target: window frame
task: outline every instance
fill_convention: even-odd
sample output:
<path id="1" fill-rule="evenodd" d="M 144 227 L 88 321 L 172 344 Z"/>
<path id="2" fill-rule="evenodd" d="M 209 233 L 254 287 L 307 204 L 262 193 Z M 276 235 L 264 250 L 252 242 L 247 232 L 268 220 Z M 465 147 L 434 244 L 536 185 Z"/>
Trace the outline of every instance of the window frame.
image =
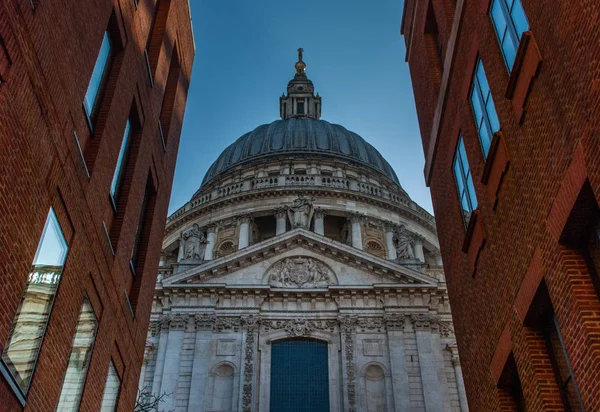
<path id="1" fill-rule="evenodd" d="M 486 161 L 494 134 L 501 130 L 501 126 L 490 85 L 482 60 L 479 56 L 476 61 L 475 68 L 472 77 L 469 95 L 470 104 L 480 143 L 484 160 Z M 483 94 L 482 85 L 478 75 L 480 67 L 488 89 L 487 101 Z M 488 106 L 491 103 L 498 126 L 497 130 L 493 130 Z M 481 110 L 482 118 L 478 121 L 476 108 L 473 102 L 474 98 L 476 98 Z M 484 144 L 481 131 L 484 126 L 489 136 L 489 141 Z"/>
<path id="2" fill-rule="evenodd" d="M 454 157 L 452 163 L 452 170 L 456 186 L 460 209 L 465 230 L 467 228 L 469 220 L 465 217 L 463 205 L 463 197 L 465 200 L 469 209 L 469 217 L 478 207 L 478 202 L 472 175 L 472 171 L 466 154 L 466 148 L 464 145 L 464 139 L 462 133 L 460 133 L 456 147 Z M 460 176 L 457 175 L 457 166 L 459 171 Z M 469 188 L 469 182 L 472 189 L 471 191 Z M 462 194 L 460 188 L 462 185 Z M 471 198 L 471 194 L 473 195 L 473 199 Z"/>
<path id="3" fill-rule="evenodd" d="M 522 34 L 529 29 L 529 22 L 523 7 L 521 0 L 508 0 L 513 2 L 509 9 L 508 1 L 506 0 L 492 0 L 488 14 L 492 22 L 505 64 L 509 73 L 512 72 Z M 506 42 L 506 36 L 510 36 L 510 40 L 514 49 L 514 55 L 510 63 L 503 47 L 504 43 L 500 36 L 496 20 L 494 17 L 493 11 L 495 4 L 499 4 L 503 19 L 506 26 L 503 38 Z M 527 29 L 521 31 L 517 31 L 516 25 L 512 14 L 517 3 L 518 2 L 522 11 L 522 16 L 527 24 Z"/>

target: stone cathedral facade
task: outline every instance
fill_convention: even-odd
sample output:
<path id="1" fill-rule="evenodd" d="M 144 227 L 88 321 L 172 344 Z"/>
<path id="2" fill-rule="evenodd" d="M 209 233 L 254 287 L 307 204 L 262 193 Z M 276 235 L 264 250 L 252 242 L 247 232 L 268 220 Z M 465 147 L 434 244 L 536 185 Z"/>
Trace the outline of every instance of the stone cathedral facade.
<path id="1" fill-rule="evenodd" d="M 392 169 L 380 153 L 354 132 L 321 119 L 321 100 L 307 76 L 300 48 L 295 76 L 280 99 L 280 120 L 256 128 L 230 145 L 209 169 L 196 195 L 168 219 L 140 387 L 156 394 L 167 393 L 164 410 L 212 412 L 375 411 L 468 411 L 433 217 L 410 199 Z"/>

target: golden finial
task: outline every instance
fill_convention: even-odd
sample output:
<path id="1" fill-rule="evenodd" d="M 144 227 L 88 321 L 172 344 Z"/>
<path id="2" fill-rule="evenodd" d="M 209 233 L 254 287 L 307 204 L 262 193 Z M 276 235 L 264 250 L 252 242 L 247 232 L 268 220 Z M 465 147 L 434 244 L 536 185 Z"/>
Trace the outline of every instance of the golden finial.
<path id="1" fill-rule="evenodd" d="M 303 48 L 300 48 L 296 51 L 298 51 L 298 61 L 295 66 L 296 70 L 296 74 L 303 74 L 306 68 L 306 64 L 303 61 Z"/>

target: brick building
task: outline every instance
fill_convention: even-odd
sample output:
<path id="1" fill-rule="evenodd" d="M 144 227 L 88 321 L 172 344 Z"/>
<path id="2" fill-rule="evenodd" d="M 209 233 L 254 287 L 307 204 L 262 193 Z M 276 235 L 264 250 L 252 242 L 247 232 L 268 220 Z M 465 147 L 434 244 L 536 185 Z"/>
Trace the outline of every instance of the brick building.
<path id="1" fill-rule="evenodd" d="M 424 177 L 431 190 L 441 248 L 470 407 L 474 411 L 521 411 L 600 411 L 600 303 L 598 201 L 600 197 L 600 168 L 598 135 L 600 94 L 599 39 L 600 4 L 596 1 L 488 0 L 405 0 L 401 31 L 405 39 L 426 162 Z"/>
<path id="2" fill-rule="evenodd" d="M 166 218 L 194 53 L 189 4 L 183 0 L 67 0 L 61 1 L 9 0 L 0 2 L 0 220 L 0 411 L 83 410 L 132 410 L 136 394 Z"/>

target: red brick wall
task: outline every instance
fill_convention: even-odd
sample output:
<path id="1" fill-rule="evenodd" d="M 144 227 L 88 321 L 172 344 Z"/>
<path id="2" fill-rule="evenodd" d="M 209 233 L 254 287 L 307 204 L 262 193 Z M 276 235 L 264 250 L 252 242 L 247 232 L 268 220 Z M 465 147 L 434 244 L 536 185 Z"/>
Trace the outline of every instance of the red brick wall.
<path id="1" fill-rule="evenodd" d="M 94 308 L 99 325 L 80 410 L 95 411 L 99 410 L 110 358 L 114 360 L 122 382 L 118 411 L 131 411 L 136 395 L 158 264 L 194 53 L 188 4 L 186 0 L 171 0 L 161 48 L 155 58 L 154 87 L 150 86 L 143 50 L 147 42 L 156 0 L 140 0 L 136 10 L 134 0 L 72 0 L 36 1 L 33 9 L 29 0 L 7 0 L 0 3 L 0 178 L 0 350 L 5 345 L 50 206 L 54 208 L 69 242 L 69 253 L 24 409 L 34 411 L 55 410 L 83 297 L 87 293 Z M 90 131 L 82 105 L 104 32 L 112 14 L 115 18 L 123 45 L 118 73 L 113 72 L 108 97 L 102 100 L 102 126 Z M 108 195 L 126 120 L 133 106 L 140 117 L 140 141 L 127 171 L 127 186 L 118 218 L 123 221 L 117 233 L 118 241 L 113 257 L 103 226 L 103 220 L 110 232 L 116 215 Z M 125 291 L 133 283 L 129 261 L 143 196 L 150 175 L 156 191 L 154 214 L 147 222 L 151 227 L 146 247 L 147 257 L 137 275 L 141 277 L 134 318 L 125 297 Z M 158 131 L 158 122 L 174 46 L 180 59 L 181 74 L 178 82 L 169 82 L 177 87 L 165 152 Z M 5 380 L 0 376 L 0 411 L 22 410 L 21 406 Z M 91 170 L 88 178 L 75 141 L 74 132 L 78 135 Z"/>
<path id="2" fill-rule="evenodd" d="M 408 57 L 424 148 L 437 143 L 437 150 L 430 161 L 431 171 L 426 177 L 430 185 L 469 403 L 472 411 L 501 411 L 501 393 L 490 367 L 505 326 L 510 324 L 511 344 L 529 411 L 562 410 L 555 383 L 545 375 L 548 371 L 538 332 L 524 324 L 517 296 L 533 296 L 542 278 L 546 283 L 586 410 L 600 410 L 600 300 L 580 251 L 563 241 L 561 235 L 566 229 L 580 190 L 572 185 L 589 182 L 596 200 L 600 199 L 600 150 L 598 142 L 600 93 L 600 32 L 597 28 L 600 21 L 600 3 L 596 1 L 566 1 L 522 0 L 541 61 L 533 81 L 519 81 L 512 100 L 505 97 L 509 84 L 509 76 L 488 14 L 489 0 L 465 1 L 456 42 L 456 51 L 449 79 L 446 104 L 441 119 L 437 142 L 429 141 L 438 97 L 431 89 L 435 82 L 427 68 L 428 56 L 422 34 L 427 1 L 405 0 L 417 5 L 416 19 L 405 12 L 403 19 L 404 37 L 408 39 L 407 26 L 413 31 Z M 485 166 L 468 96 L 475 59 L 479 55 L 482 59 L 499 117 L 509 164 L 498 191 L 490 190 L 482 181 Z M 451 165 L 456 145 L 457 121 L 462 132 L 479 202 L 479 214 L 485 239 L 473 277 L 466 253 L 461 250 L 465 236 Z M 532 77 L 533 54 L 529 48 L 523 76 Z M 450 2 L 445 0 L 432 0 L 436 13 Z M 531 270 L 536 248 L 539 252 L 538 274 Z M 524 106 L 522 120 L 516 111 Z"/>

